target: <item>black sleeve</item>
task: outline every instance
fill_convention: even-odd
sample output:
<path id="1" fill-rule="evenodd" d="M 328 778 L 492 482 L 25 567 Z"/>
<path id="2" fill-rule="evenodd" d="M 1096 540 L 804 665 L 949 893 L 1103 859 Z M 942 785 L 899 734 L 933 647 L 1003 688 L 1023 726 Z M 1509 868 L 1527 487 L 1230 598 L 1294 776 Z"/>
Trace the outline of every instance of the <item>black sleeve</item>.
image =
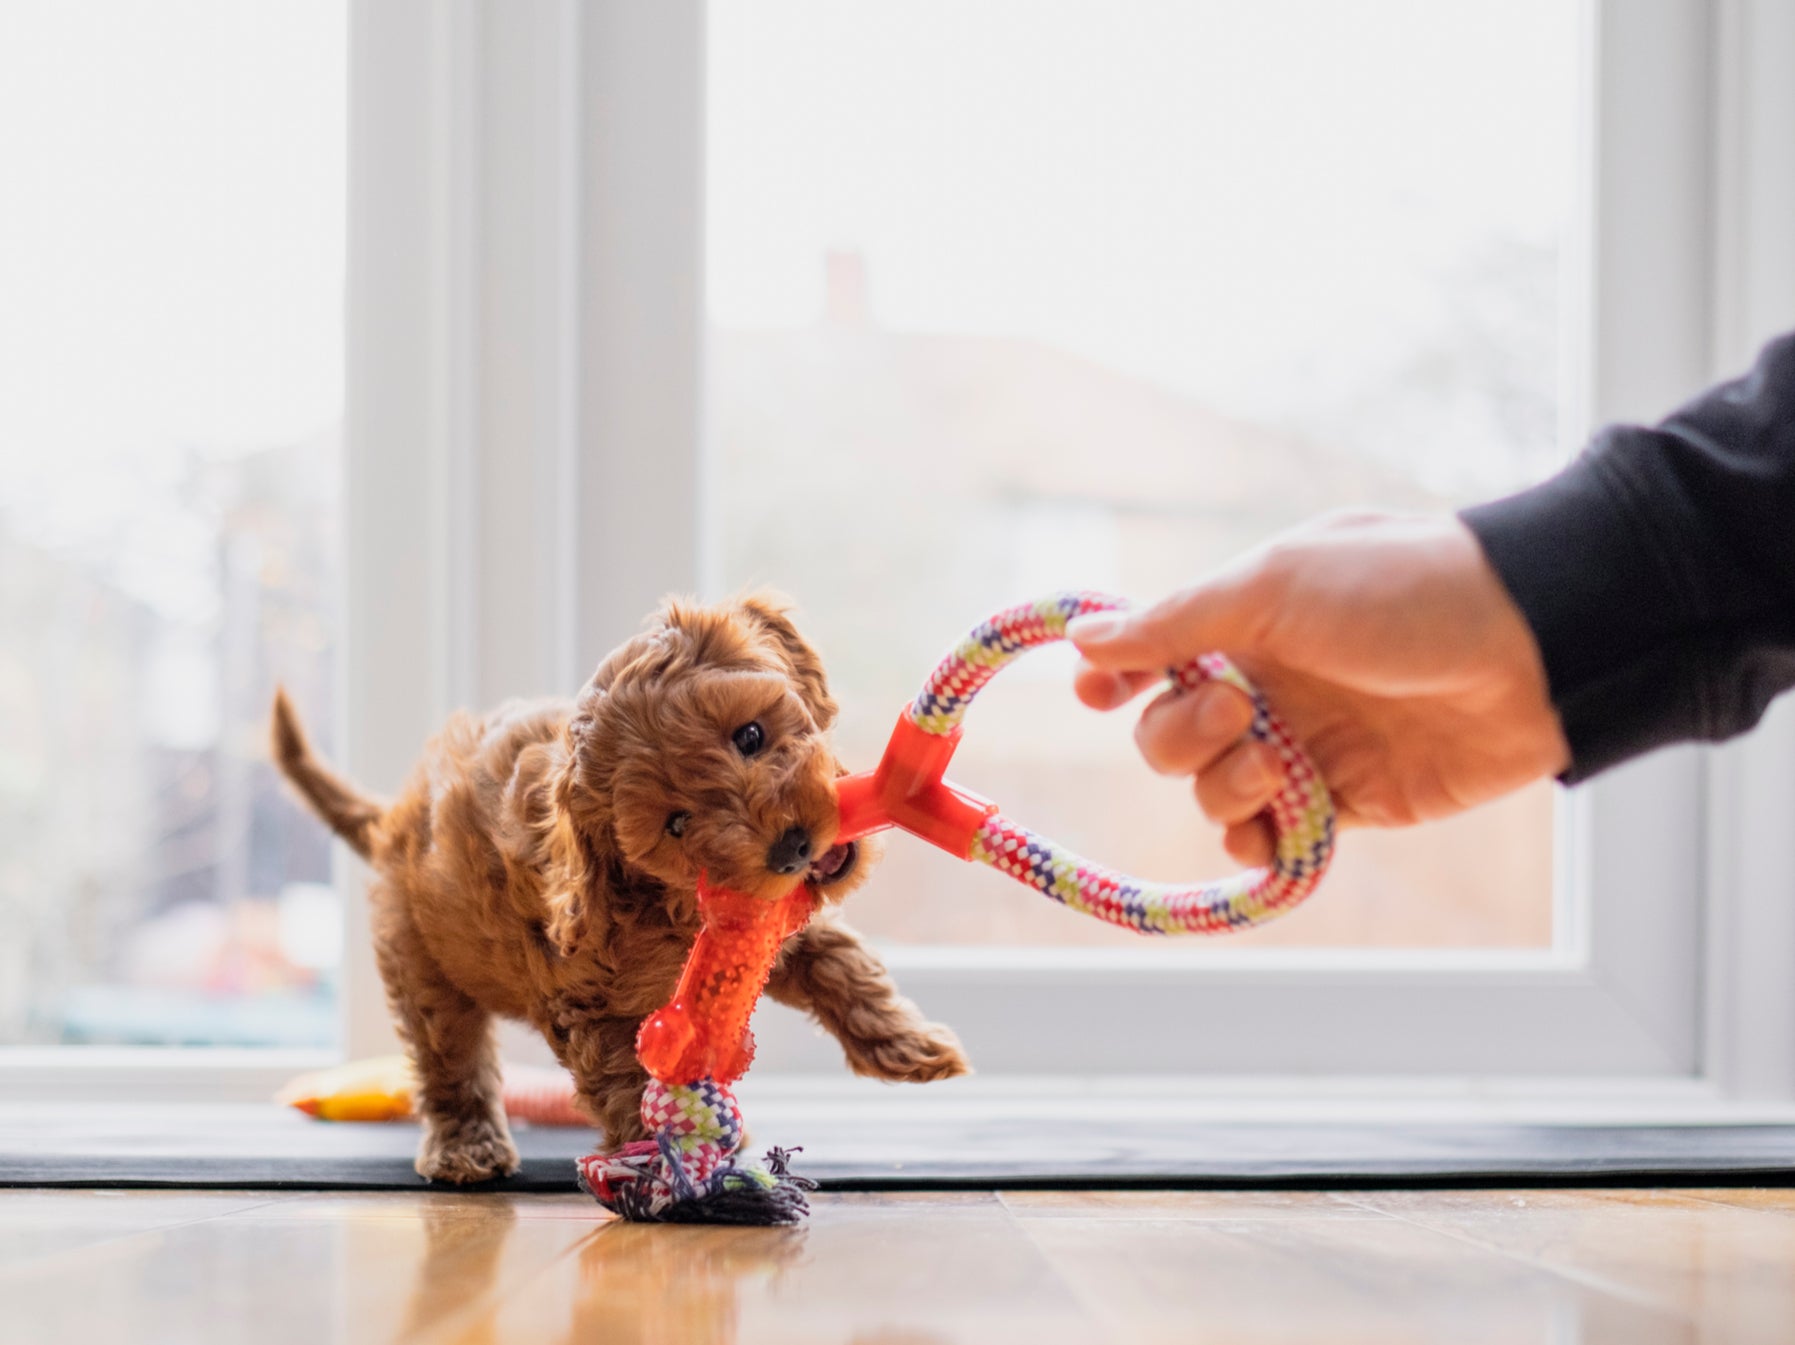
<path id="1" fill-rule="evenodd" d="M 1574 761 L 1563 779 L 1574 783 L 1648 750 L 1682 740 L 1722 740 L 1752 728 L 1776 694 L 1795 684 L 1795 333 L 1770 343 L 1748 376 L 1708 391 L 1653 428 L 1610 426 L 1564 473 L 1518 495 L 1466 510 L 1462 515 L 1534 631 Z"/>

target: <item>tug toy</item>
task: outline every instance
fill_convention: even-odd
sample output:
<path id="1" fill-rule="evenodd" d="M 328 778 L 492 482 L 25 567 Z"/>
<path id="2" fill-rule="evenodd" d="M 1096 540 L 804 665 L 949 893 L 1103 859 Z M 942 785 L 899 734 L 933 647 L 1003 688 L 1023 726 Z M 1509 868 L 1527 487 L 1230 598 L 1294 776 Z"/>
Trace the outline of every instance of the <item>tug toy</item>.
<path id="1" fill-rule="evenodd" d="M 1201 885 L 1147 883 L 1091 863 L 1000 814 L 997 805 L 944 780 L 970 703 L 1001 669 L 1027 650 L 1062 640 L 1071 618 L 1126 606 L 1098 593 L 1074 592 L 1007 609 L 976 628 L 940 663 L 900 718 L 877 769 L 837 781 L 842 842 L 895 826 L 962 858 L 988 864 L 1072 909 L 1147 934 L 1221 934 L 1262 924 L 1295 907 L 1315 889 L 1331 858 L 1335 839 L 1334 805 L 1318 772 L 1251 683 L 1222 654 L 1208 654 L 1167 673 L 1175 689 L 1189 690 L 1206 681 L 1228 682 L 1250 697 L 1255 712 L 1247 736 L 1271 744 L 1283 764 L 1284 782 L 1269 808 L 1276 839 L 1272 866 Z M 774 1148 L 763 1165 L 737 1162 L 742 1128 L 740 1111 L 728 1086 L 748 1068 L 754 1048 L 747 1024 L 783 941 L 806 925 L 819 899 L 804 885 L 775 902 L 699 884 L 702 926 L 671 1002 L 643 1023 L 637 1054 L 651 1076 L 641 1114 L 655 1138 L 580 1160 L 581 1182 L 607 1207 L 634 1221 L 792 1223 L 808 1213 L 803 1193 L 815 1184 L 787 1172 L 787 1152 Z"/>
<path id="2" fill-rule="evenodd" d="M 729 1086 L 747 1070 L 755 1049 L 748 1023 L 784 940 L 806 926 L 817 905 L 816 895 L 802 883 L 776 902 L 712 886 L 701 877 L 698 892 L 701 927 L 671 1001 L 641 1024 L 637 1040 L 638 1057 L 650 1075 L 640 1114 L 655 1138 L 577 1160 L 581 1184 L 606 1206 L 630 1220 L 645 1222 L 768 1224 L 795 1222 L 808 1212 L 804 1194 L 814 1183 L 787 1173 L 785 1152 L 774 1148 L 763 1166 L 735 1161 L 742 1137 L 741 1113 Z"/>

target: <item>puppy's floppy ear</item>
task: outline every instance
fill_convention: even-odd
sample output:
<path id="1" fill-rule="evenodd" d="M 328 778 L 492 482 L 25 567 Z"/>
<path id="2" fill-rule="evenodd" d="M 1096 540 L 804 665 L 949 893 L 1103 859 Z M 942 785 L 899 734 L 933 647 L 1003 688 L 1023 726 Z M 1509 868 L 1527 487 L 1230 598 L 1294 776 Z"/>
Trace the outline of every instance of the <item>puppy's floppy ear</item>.
<path id="1" fill-rule="evenodd" d="M 787 615 L 788 602 L 775 593 L 759 592 L 738 598 L 735 605 L 745 619 L 754 625 L 786 662 L 793 680 L 819 729 L 829 729 L 837 717 L 839 707 L 830 693 L 821 659 L 815 650 L 800 634 Z"/>
<path id="2" fill-rule="evenodd" d="M 590 937 L 593 916 L 598 904 L 596 900 L 597 869 L 583 839 L 564 816 L 558 822 L 550 843 L 557 882 L 544 894 L 549 917 L 545 933 L 562 957 L 571 957 Z"/>
<path id="3" fill-rule="evenodd" d="M 610 762 L 595 747 L 595 731 L 607 699 L 606 690 L 622 663 L 614 655 L 581 692 L 563 738 L 564 757 L 558 770 L 545 783 L 551 877 L 547 900 L 549 911 L 548 937 L 566 957 L 593 935 L 595 922 L 602 916 L 603 849 L 611 840 L 610 796 L 612 784 Z"/>

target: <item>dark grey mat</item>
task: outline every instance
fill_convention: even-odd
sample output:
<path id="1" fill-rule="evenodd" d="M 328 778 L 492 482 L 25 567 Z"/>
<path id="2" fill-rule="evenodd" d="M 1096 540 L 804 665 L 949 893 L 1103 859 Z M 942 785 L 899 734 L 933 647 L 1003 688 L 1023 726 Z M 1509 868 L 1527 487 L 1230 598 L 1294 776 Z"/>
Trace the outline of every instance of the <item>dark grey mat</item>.
<path id="1" fill-rule="evenodd" d="M 1612 1126 L 1323 1123 L 1134 1125 L 1071 1120 L 1035 1121 L 855 1116 L 837 1111 L 809 1119 L 788 1115 L 757 1120 L 759 1142 L 804 1145 L 795 1168 L 833 1190 L 1007 1186 L 1280 1186 L 1667 1183 L 1686 1181 L 1782 1184 L 1795 1177 L 1795 1125 Z M 0 1109 L 0 1186 L 406 1189 L 425 1185 L 410 1168 L 417 1133 L 411 1125 L 323 1124 L 273 1106 L 13 1106 Z M 519 1128 L 522 1171 L 495 1189 L 565 1193 L 575 1189 L 571 1159 L 591 1148 L 592 1137 L 584 1131 Z"/>

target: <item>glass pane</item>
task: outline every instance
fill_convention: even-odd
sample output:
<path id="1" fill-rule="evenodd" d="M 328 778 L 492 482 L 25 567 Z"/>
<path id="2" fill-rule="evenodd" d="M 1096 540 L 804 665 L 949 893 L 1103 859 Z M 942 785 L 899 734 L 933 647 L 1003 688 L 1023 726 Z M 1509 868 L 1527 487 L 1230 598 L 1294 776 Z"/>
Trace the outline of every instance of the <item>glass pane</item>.
<path id="1" fill-rule="evenodd" d="M 711 5 L 708 202 L 714 492 L 728 583 L 770 583 L 794 595 L 834 671 L 848 761 L 870 766 L 898 709 L 945 647 L 990 611 L 1065 586 L 1153 599 L 1315 511 L 1352 504 L 1439 511 L 1538 479 L 1556 464 L 1558 263 L 1571 173 L 1576 8 L 1553 1 L 1320 0 L 859 4 L 717 0 Z M 1181 784 L 1154 779 L 1132 752 L 1130 715 L 1096 716 L 1072 699 L 1067 651 L 1049 650 L 1004 675 L 975 707 L 953 777 L 1084 853 L 1153 878 L 1214 877 L 1231 867 Z M 1282 922 L 1224 945 L 1537 947 L 1551 943 L 1553 804 L 1544 786 L 1463 819 L 1403 834 L 1350 834 L 1324 894 Z M 893 942 L 1022 945 L 1126 942 L 1135 937 L 1062 912 L 1009 881 L 899 837 L 854 912 L 860 926 Z"/>
<path id="2" fill-rule="evenodd" d="M 342 932 L 324 832 L 283 796 L 264 760 L 266 709 L 274 681 L 286 682 L 327 744 L 333 719 L 330 633 L 337 585 L 346 49 L 344 6 L 302 0 L 64 3 L 40 0 L 0 6 L 0 168 L 7 186 L 0 238 L 0 776 L 0 1042 L 311 1044 L 335 1039 L 334 988 Z"/>

